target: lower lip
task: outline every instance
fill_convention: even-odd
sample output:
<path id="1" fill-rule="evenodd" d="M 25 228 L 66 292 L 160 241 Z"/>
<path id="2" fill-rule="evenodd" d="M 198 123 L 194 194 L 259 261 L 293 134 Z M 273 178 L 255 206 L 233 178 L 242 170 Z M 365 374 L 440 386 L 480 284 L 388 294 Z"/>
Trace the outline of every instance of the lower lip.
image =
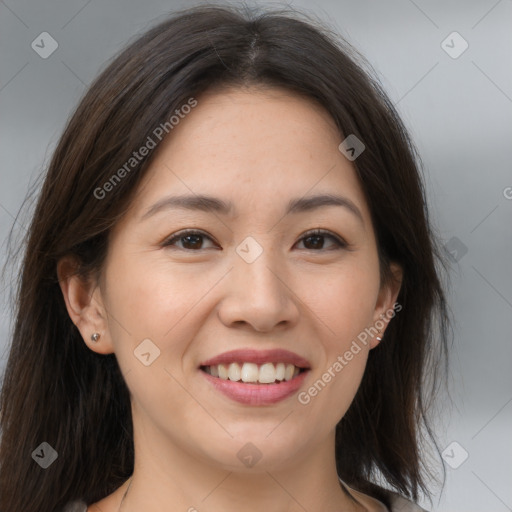
<path id="1" fill-rule="evenodd" d="M 277 403 L 287 398 L 297 392 L 301 386 L 309 370 L 304 371 L 295 377 L 288 381 L 283 381 L 276 384 L 252 384 L 235 381 L 226 380 L 214 377 L 203 371 L 199 370 L 210 383 L 219 391 L 231 399 L 240 403 L 251 405 L 265 405 Z"/>

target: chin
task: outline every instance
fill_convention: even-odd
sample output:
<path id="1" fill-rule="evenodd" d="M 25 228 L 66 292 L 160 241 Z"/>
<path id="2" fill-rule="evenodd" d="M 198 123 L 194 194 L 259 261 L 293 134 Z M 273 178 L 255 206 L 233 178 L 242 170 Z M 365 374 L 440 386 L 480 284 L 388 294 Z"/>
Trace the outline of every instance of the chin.
<path id="1" fill-rule="evenodd" d="M 277 433 L 275 421 L 271 428 L 263 430 L 254 426 L 239 429 L 232 439 L 210 439 L 210 444 L 204 448 L 204 453 L 208 458 L 211 465 L 222 468 L 228 471 L 245 472 L 251 472 L 272 471 L 278 469 L 284 469 L 291 464 L 301 450 L 300 445 L 295 436 L 285 435 L 281 432 Z M 267 434 L 274 428 L 274 433 Z"/>

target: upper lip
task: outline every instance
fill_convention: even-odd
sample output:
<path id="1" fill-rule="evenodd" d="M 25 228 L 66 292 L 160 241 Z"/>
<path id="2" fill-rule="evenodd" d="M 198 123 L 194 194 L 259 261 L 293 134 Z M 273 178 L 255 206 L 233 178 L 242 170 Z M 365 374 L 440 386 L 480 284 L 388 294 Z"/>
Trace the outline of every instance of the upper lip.
<path id="1" fill-rule="evenodd" d="M 310 368 L 310 363 L 304 358 L 290 351 L 282 349 L 265 350 L 245 349 L 239 349 L 222 353 L 201 363 L 200 366 L 212 366 L 220 364 L 241 363 L 248 362 L 257 364 L 272 363 L 278 363 L 293 364 L 298 367 L 308 369 Z"/>

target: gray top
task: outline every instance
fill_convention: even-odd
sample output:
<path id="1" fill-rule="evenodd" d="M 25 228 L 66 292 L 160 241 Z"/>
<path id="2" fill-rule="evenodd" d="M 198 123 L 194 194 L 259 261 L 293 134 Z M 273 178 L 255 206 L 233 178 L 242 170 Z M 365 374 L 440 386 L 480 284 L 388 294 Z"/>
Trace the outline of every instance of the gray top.
<path id="1" fill-rule="evenodd" d="M 85 502 L 81 501 L 72 501 L 74 502 L 69 502 L 64 508 L 61 512 L 87 512 L 87 506 Z"/>
<path id="2" fill-rule="evenodd" d="M 411 501 L 394 492 L 390 492 L 391 497 L 390 499 L 391 507 L 390 511 L 381 501 L 353 489 L 340 479 L 339 480 L 343 486 L 359 504 L 363 505 L 369 512 L 427 512 L 426 510 L 420 507 Z"/>

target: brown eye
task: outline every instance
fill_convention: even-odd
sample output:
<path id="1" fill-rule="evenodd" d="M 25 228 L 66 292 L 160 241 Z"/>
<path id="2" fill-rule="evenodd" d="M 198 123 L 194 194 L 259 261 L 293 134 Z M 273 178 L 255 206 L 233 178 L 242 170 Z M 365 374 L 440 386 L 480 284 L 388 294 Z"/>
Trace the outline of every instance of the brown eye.
<path id="1" fill-rule="evenodd" d="M 179 249 L 191 251 L 195 251 L 205 249 L 204 244 L 204 239 L 212 240 L 209 236 L 202 232 L 194 230 L 186 230 L 177 233 L 173 235 L 162 244 L 163 247 L 175 247 Z M 183 247 L 176 247 L 176 243 L 181 243 Z"/>
<path id="2" fill-rule="evenodd" d="M 337 236 L 325 230 L 314 230 L 305 234 L 300 240 L 304 242 L 304 248 L 316 251 L 323 250 L 330 250 L 344 248 L 348 246 L 347 243 Z M 335 243 L 329 248 L 325 248 L 325 241 L 327 238 Z"/>
<path id="3" fill-rule="evenodd" d="M 308 232 L 301 237 L 300 241 L 304 244 L 304 248 L 316 252 L 331 250 L 342 249 L 349 246 L 344 240 L 330 232 L 325 230 L 314 230 Z M 206 240 L 213 242 L 212 238 L 203 232 L 195 230 L 184 230 L 173 235 L 165 241 L 162 245 L 164 247 L 174 248 L 192 252 L 210 248 L 204 246 Z"/>

